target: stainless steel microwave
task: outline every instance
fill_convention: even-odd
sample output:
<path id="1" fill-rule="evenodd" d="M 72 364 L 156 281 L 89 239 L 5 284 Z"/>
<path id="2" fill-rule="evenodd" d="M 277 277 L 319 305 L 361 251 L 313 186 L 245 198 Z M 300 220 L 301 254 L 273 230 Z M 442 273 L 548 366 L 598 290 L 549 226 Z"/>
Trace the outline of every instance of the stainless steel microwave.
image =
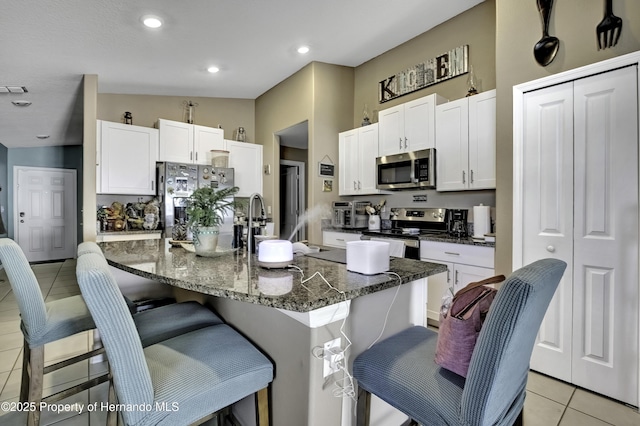
<path id="1" fill-rule="evenodd" d="M 385 156 L 376 158 L 376 169 L 377 188 L 384 190 L 423 189 L 436 187 L 435 152 L 435 148 Z"/>

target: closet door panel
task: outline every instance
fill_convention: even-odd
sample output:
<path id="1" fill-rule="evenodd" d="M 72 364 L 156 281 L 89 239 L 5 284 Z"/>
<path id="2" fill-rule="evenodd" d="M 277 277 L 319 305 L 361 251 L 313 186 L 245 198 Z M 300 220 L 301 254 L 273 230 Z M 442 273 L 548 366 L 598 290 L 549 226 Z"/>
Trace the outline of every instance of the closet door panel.
<path id="1" fill-rule="evenodd" d="M 575 81 L 575 218 L 574 241 L 574 312 L 572 382 L 576 384 L 631 404 L 636 404 L 638 400 L 638 242 L 638 144 L 637 73 L 636 67 L 629 67 Z"/>
<path id="2" fill-rule="evenodd" d="M 542 258 L 553 257 L 564 261 L 568 264 L 568 268 L 551 302 L 538 334 L 531 362 L 532 369 L 569 381 L 571 369 L 572 289 L 571 274 L 573 235 L 573 87 L 572 82 L 526 94 L 524 109 L 523 186 L 522 249 L 522 264 L 525 265 Z"/>

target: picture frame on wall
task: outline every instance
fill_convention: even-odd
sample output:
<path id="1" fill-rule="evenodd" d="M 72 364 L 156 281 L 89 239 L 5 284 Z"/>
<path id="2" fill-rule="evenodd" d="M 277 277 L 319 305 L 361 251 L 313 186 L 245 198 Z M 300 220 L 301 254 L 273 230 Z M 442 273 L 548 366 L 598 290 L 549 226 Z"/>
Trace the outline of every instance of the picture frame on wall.
<path id="1" fill-rule="evenodd" d="M 328 163 L 320 161 L 318 164 L 318 172 L 320 177 L 334 177 L 335 171 L 335 165 L 331 163 Z"/>
<path id="2" fill-rule="evenodd" d="M 322 191 L 325 192 L 332 192 L 333 182 L 333 180 L 329 179 L 324 179 L 323 182 L 323 186 Z"/>

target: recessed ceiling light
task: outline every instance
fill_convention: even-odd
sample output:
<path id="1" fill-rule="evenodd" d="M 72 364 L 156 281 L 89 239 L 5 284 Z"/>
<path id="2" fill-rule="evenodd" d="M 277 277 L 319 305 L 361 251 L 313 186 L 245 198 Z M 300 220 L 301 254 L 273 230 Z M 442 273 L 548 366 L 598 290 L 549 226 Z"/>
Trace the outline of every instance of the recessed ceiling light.
<path id="1" fill-rule="evenodd" d="M 212 66 L 208 68 L 207 67 L 207 71 L 211 73 L 216 73 L 220 71 L 220 69 L 219 68 L 215 66 Z"/>
<path id="2" fill-rule="evenodd" d="M 305 54 L 309 52 L 310 48 L 307 46 L 301 46 L 296 50 L 301 54 Z"/>
<path id="3" fill-rule="evenodd" d="M 149 28 L 158 28 L 162 26 L 162 21 L 159 17 L 150 15 L 146 15 L 141 18 L 142 21 L 145 26 Z"/>
<path id="4" fill-rule="evenodd" d="M 35 136 L 39 139 L 46 139 L 50 137 L 50 135 L 42 134 L 41 135 L 37 135 Z"/>
<path id="5" fill-rule="evenodd" d="M 23 107 L 29 106 L 33 103 L 31 101 L 21 100 L 14 100 L 16 101 L 12 101 L 12 104 L 16 106 Z"/>

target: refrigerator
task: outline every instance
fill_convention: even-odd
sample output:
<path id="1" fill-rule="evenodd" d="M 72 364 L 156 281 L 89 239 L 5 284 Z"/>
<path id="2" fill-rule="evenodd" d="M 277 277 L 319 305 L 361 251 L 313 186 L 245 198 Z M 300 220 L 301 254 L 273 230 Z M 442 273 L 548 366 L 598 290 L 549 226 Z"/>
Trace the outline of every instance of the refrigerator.
<path id="1" fill-rule="evenodd" d="M 157 172 L 158 192 L 157 194 L 161 211 L 161 225 L 164 231 L 164 237 L 177 241 L 191 240 L 192 236 L 186 225 L 187 220 L 186 211 L 186 201 L 196 188 L 209 186 L 216 189 L 222 189 L 234 186 L 234 168 L 220 168 L 207 165 L 190 164 L 167 162 L 158 162 L 156 166 Z M 225 245 L 231 242 L 233 231 L 234 212 L 230 211 L 225 214 L 223 222 L 220 227 L 219 243 Z M 233 201 L 233 197 L 229 197 L 228 201 Z"/>

